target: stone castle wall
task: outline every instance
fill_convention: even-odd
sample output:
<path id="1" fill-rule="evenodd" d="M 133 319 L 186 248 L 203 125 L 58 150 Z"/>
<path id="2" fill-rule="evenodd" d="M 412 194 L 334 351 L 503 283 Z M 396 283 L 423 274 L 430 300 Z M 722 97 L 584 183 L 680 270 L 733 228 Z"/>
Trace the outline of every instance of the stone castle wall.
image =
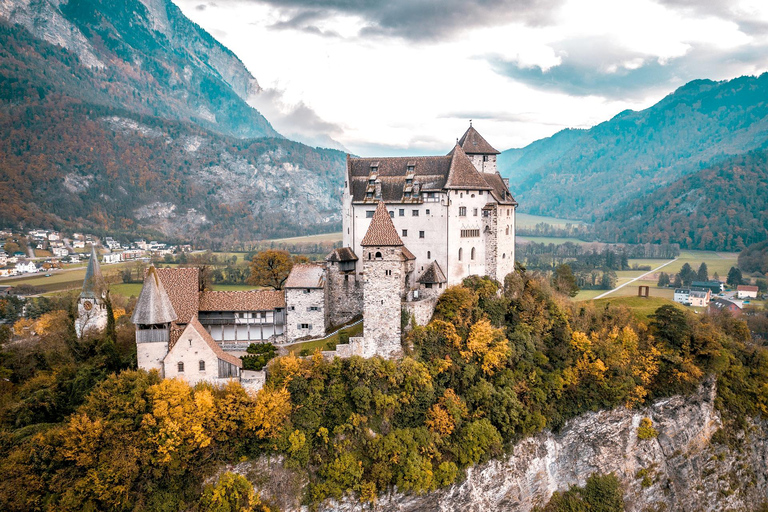
<path id="1" fill-rule="evenodd" d="M 325 288 L 312 288 L 310 289 L 286 289 L 285 293 L 287 309 L 286 314 L 286 326 L 285 330 L 288 341 L 307 336 L 317 337 L 325 334 L 326 323 Z M 301 324 L 308 324 L 309 328 L 302 328 Z M 318 308 L 313 310 L 310 308 Z"/>
<path id="2" fill-rule="evenodd" d="M 340 271 L 338 263 L 331 262 L 326 265 L 328 321 L 331 326 L 341 325 L 351 320 L 363 312 L 363 288 L 361 280 L 354 271 L 346 273 Z"/>
<path id="3" fill-rule="evenodd" d="M 364 293 L 364 315 L 363 356 L 368 357 L 376 355 L 389 358 L 398 356 L 401 352 L 401 297 L 403 292 L 405 279 L 405 267 L 401 257 L 402 251 L 400 247 L 365 247 L 363 253 Z M 376 253 L 381 254 L 381 259 L 376 259 Z"/>

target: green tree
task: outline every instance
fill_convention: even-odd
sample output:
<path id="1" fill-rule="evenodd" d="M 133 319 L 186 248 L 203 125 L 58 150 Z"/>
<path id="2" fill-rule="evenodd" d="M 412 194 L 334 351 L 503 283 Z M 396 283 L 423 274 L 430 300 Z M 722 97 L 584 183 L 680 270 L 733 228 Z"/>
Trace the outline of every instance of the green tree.
<path id="1" fill-rule="evenodd" d="M 686 262 L 682 267 L 679 273 L 683 286 L 689 287 L 692 282 L 697 276 L 690 265 Z"/>
<path id="2" fill-rule="evenodd" d="M 223 474 L 215 485 L 207 485 L 202 494 L 199 501 L 199 511 L 204 512 L 247 512 L 264 510 L 260 503 L 260 499 L 255 493 L 253 487 L 249 481 L 241 475 L 228 472 Z"/>
<path id="3" fill-rule="evenodd" d="M 729 286 L 734 287 L 743 284 L 743 277 L 741 271 L 735 267 L 731 267 L 728 273 L 726 282 Z"/>
<path id="4" fill-rule="evenodd" d="M 571 268 L 568 264 L 560 264 L 555 269 L 552 278 L 552 287 L 556 290 L 572 297 L 578 293 L 579 289 L 575 277 Z"/>
<path id="5" fill-rule="evenodd" d="M 665 287 L 669 286 L 670 282 L 670 279 L 668 274 L 664 272 L 660 272 L 659 279 L 657 285 L 659 287 Z"/>
<path id="6" fill-rule="evenodd" d="M 686 343 L 690 330 L 685 313 L 673 305 L 665 305 L 660 307 L 650 316 L 651 320 L 650 326 L 652 327 L 657 338 L 666 341 L 671 346 L 679 349 Z"/>
<path id="7" fill-rule="evenodd" d="M 706 263 L 702 262 L 698 270 L 697 275 L 697 280 L 700 281 L 709 281 L 708 269 Z"/>

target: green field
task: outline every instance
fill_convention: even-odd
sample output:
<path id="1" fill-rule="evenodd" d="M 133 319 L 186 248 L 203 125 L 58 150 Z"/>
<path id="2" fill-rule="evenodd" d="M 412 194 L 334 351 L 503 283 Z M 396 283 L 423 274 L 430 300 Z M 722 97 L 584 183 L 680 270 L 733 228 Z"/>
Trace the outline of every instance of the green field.
<path id="1" fill-rule="evenodd" d="M 111 295 L 120 295 L 128 298 L 131 297 L 138 297 L 142 288 L 142 283 L 122 283 L 118 284 L 114 284 L 109 287 Z"/>
<path id="2" fill-rule="evenodd" d="M 576 238 L 552 237 L 547 237 L 527 236 L 519 235 L 515 238 L 520 241 L 526 241 L 543 244 L 562 244 L 568 242 L 580 245 L 590 243 L 580 240 Z"/>
<path id="3" fill-rule="evenodd" d="M 307 243 L 332 242 L 340 242 L 342 239 L 342 232 L 333 232 L 335 233 L 330 233 L 284 238 L 263 240 L 261 243 L 271 242 L 278 243 L 296 244 Z"/>
<path id="4" fill-rule="evenodd" d="M 533 215 L 522 213 L 516 213 L 516 226 L 524 228 L 534 227 L 538 224 L 543 223 L 558 227 L 564 227 L 568 224 L 575 225 L 581 225 L 585 223 L 583 221 L 563 219 L 553 217 Z"/>
<path id="5" fill-rule="evenodd" d="M 332 336 L 326 339 L 320 339 L 288 345 L 285 347 L 288 351 L 298 355 L 301 351 L 306 349 L 313 353 L 316 348 L 323 350 L 328 350 L 328 344 L 338 344 L 339 338 L 338 336 L 341 331 L 345 331 L 349 334 L 350 338 L 362 335 L 363 329 L 363 322 L 344 329 L 340 330 Z"/>
<path id="6" fill-rule="evenodd" d="M 654 313 L 658 308 L 664 305 L 672 305 L 682 310 L 688 309 L 683 306 L 672 301 L 661 297 L 655 297 L 645 298 L 634 296 L 623 296 L 613 297 L 609 296 L 593 301 L 598 307 L 608 304 L 616 306 L 625 306 L 631 309 L 633 316 L 640 321 L 647 322 L 650 315 Z"/>

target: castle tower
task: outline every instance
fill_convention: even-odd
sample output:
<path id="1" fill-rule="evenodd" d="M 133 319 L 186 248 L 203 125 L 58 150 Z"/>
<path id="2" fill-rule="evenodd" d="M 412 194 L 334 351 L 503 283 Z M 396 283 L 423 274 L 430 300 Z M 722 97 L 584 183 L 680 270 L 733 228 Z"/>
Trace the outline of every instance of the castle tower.
<path id="1" fill-rule="evenodd" d="M 463 136 L 459 139 L 458 143 L 478 170 L 483 173 L 497 173 L 497 156 L 500 152 L 493 148 L 473 127 L 470 120 L 470 126 Z"/>
<path id="2" fill-rule="evenodd" d="M 78 300 L 78 316 L 75 324 L 76 332 L 79 337 L 92 330 L 96 331 L 104 329 L 107 323 L 107 316 L 106 305 L 104 301 L 104 296 L 106 288 L 101 271 L 96 250 L 92 244 L 90 257 L 83 283 L 82 290 Z"/>
<path id="3" fill-rule="evenodd" d="M 378 355 L 388 359 L 401 356 L 401 305 L 403 297 L 406 293 L 414 258 L 404 245 L 396 230 L 384 202 L 379 202 L 365 236 L 361 241 L 364 282 L 363 287 L 363 306 L 364 324 L 362 356 L 367 357 Z"/>
<path id="4" fill-rule="evenodd" d="M 151 266 L 148 271 L 131 320 L 136 326 L 137 360 L 138 367 L 145 370 L 157 369 L 162 377 L 164 375 L 163 360 L 168 352 L 171 323 L 177 319 L 177 315 L 165 290 L 154 266 Z"/>

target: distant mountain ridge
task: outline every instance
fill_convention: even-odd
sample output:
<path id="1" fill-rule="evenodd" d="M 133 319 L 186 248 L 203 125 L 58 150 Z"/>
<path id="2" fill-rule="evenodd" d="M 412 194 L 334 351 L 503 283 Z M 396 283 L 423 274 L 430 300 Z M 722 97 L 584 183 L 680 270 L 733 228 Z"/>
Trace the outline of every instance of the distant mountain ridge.
<path id="1" fill-rule="evenodd" d="M 33 37 L 25 37 L 24 46 L 37 47 L 41 41 L 67 49 L 79 59 L 59 59 L 66 64 L 56 75 L 38 73 L 36 86 L 51 89 L 88 102 L 129 109 L 141 114 L 191 122 L 226 135 L 247 138 L 279 136 L 267 120 L 246 102 L 248 96 L 261 90 L 257 81 L 234 54 L 182 14 L 178 7 L 169 0 L 68 0 L 6 0 L 0 3 L 0 21 L 25 28 Z M 19 32 L 4 30 L 2 44 L 4 48 L 10 43 L 8 37 L 18 37 Z M 28 58 L 24 51 L 14 54 L 6 49 L 5 54 L 26 63 Z M 2 78 L 28 79 L 3 69 Z"/>
<path id="2" fill-rule="evenodd" d="M 725 161 L 730 158 L 763 147 L 768 139 L 768 72 L 756 77 L 743 77 L 721 82 L 698 80 L 686 84 L 650 108 L 638 112 L 626 111 L 588 130 L 564 130 L 549 138 L 537 141 L 524 148 L 504 151 L 499 158 L 499 167 L 502 174 L 510 179 L 510 187 L 524 212 L 593 221 L 609 216 L 615 210 L 652 191 L 666 186 L 685 176 Z"/>
<path id="3" fill-rule="evenodd" d="M 198 241 L 209 247 L 227 247 L 268 237 L 294 236 L 340 230 L 340 193 L 344 179 L 345 155 L 341 151 L 317 149 L 282 138 L 262 115 L 246 103 L 245 98 L 259 90 L 258 83 L 236 56 L 188 19 L 168 0 L 69 0 L 0 0 L 0 225 L 22 228 L 45 227 L 129 236 L 143 234 L 176 241 Z"/>

